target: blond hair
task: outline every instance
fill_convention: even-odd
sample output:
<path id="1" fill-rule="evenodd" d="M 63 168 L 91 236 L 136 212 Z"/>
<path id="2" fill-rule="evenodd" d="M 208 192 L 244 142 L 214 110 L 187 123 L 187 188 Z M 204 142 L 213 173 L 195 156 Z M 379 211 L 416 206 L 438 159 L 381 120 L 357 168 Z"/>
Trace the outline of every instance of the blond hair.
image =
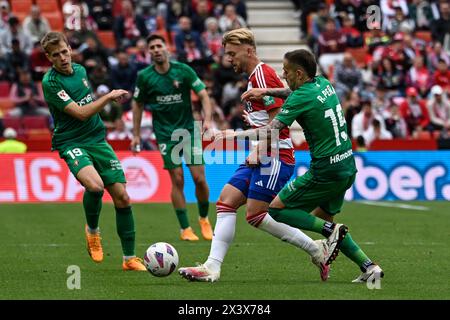
<path id="1" fill-rule="evenodd" d="M 252 31 L 246 28 L 238 28 L 240 29 L 235 29 L 227 32 L 223 35 L 222 44 L 224 47 L 226 44 L 241 45 L 246 44 L 251 46 L 254 48 L 256 48 L 255 40 L 254 35 Z"/>
<path id="2" fill-rule="evenodd" d="M 68 46 L 70 44 L 69 43 L 66 37 L 63 33 L 57 32 L 49 32 L 41 39 L 40 43 L 45 52 L 50 53 L 49 51 L 49 47 L 57 45 L 61 42 L 65 42 Z"/>

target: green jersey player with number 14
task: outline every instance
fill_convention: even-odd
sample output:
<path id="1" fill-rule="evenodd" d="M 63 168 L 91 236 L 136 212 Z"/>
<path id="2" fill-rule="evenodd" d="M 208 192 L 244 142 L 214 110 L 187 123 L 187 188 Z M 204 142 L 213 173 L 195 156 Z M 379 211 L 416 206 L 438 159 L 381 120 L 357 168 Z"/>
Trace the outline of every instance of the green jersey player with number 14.
<path id="1" fill-rule="evenodd" d="M 60 156 L 67 164 L 71 172 L 84 187 L 83 205 L 86 217 L 85 233 L 88 252 L 92 259 L 98 263 L 103 261 L 103 252 L 98 224 L 104 190 L 106 187 L 112 198 L 115 206 L 117 231 L 121 241 L 123 254 L 122 269 L 126 270 L 147 271 L 141 259 L 135 256 L 135 232 L 133 216 L 128 195 L 125 187 L 126 179 L 120 163 L 112 148 L 105 140 L 105 127 L 98 114 L 109 101 L 118 100 L 126 94 L 126 90 L 114 90 L 95 101 L 84 66 L 70 62 L 72 51 L 65 36 L 58 32 L 49 32 L 42 38 L 41 43 L 47 57 L 53 66 L 44 76 L 42 83 L 45 98 L 53 118 L 55 127 L 52 140 L 52 150 L 58 150 Z"/>
<path id="2" fill-rule="evenodd" d="M 352 282 L 363 282 L 380 280 L 384 274 L 381 268 L 376 264 L 372 262 L 351 237 L 346 226 L 334 223 L 334 216 L 340 212 L 343 204 L 346 191 L 353 185 L 357 171 L 352 151 L 352 145 L 347 133 L 347 127 L 340 103 L 332 86 L 328 80 L 321 76 L 316 76 L 316 62 L 314 56 L 306 50 L 296 50 L 285 54 L 283 66 L 283 72 L 290 89 L 253 89 L 245 93 L 242 98 L 246 100 L 260 99 L 266 95 L 282 97 L 287 98 L 280 112 L 269 125 L 258 130 L 280 130 L 296 121 L 300 124 L 304 131 L 311 155 L 311 162 L 309 171 L 293 180 L 284 187 L 270 205 L 269 214 L 277 221 L 305 230 L 313 231 L 328 237 L 327 243 L 329 255 L 328 265 L 334 260 L 340 250 L 349 258 L 358 265 L 363 273 Z"/>

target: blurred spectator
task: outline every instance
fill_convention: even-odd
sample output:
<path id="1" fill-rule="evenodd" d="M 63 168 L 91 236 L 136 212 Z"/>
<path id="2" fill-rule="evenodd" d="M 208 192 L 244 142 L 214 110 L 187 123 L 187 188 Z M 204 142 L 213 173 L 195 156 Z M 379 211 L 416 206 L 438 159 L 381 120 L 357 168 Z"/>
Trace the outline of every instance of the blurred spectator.
<path id="1" fill-rule="evenodd" d="M 142 6 L 142 12 L 141 14 L 144 20 L 145 25 L 148 32 L 150 34 L 158 30 L 158 29 L 165 30 L 166 28 L 165 24 L 165 20 L 162 16 L 158 16 L 158 12 L 156 7 L 150 2 L 147 2 L 147 5 Z"/>
<path id="2" fill-rule="evenodd" d="M 133 134 L 131 130 L 126 127 L 124 122 L 121 118 L 114 120 L 114 129 L 107 134 L 107 139 L 110 140 L 130 140 L 133 138 Z"/>
<path id="3" fill-rule="evenodd" d="M 307 37 L 308 33 L 308 16 L 314 12 L 317 12 L 319 9 L 319 17 L 321 14 L 322 16 L 321 11 L 325 11 L 327 16 L 328 15 L 328 9 L 324 2 L 323 1 L 311 0 L 302 0 L 301 2 L 300 0 L 301 8 L 300 23 L 301 33 L 300 37 L 304 39 Z M 319 35 L 318 33 L 312 36 L 316 39 Z M 319 30 L 319 34 L 321 31 L 323 30 Z"/>
<path id="4" fill-rule="evenodd" d="M 90 38 L 94 39 L 98 47 L 103 47 L 103 45 L 97 35 L 94 28 L 88 23 L 88 19 L 87 19 L 83 17 L 80 20 L 80 28 L 77 30 L 73 30 L 72 32 L 71 39 L 72 43 L 76 43 L 75 46 L 78 50 L 83 51 L 87 46 L 86 42 L 88 38 Z"/>
<path id="5" fill-rule="evenodd" d="M 243 18 L 246 23 L 247 23 L 248 16 L 247 13 L 247 7 L 245 1 L 246 0 L 230 0 L 229 2 L 233 4 L 235 6 L 235 10 L 237 14 Z"/>
<path id="6" fill-rule="evenodd" d="M 432 49 L 431 53 L 428 54 L 428 66 L 429 70 L 433 73 L 438 69 L 438 66 L 440 62 L 440 60 L 444 60 L 444 62 L 448 65 L 450 65 L 450 57 L 448 53 L 443 50 L 442 45 L 440 42 L 435 42 Z"/>
<path id="7" fill-rule="evenodd" d="M 116 55 L 119 63 L 111 68 L 111 83 L 112 89 L 120 89 L 127 90 L 128 94 L 121 100 L 124 110 L 129 110 L 131 107 L 131 102 L 132 92 L 134 92 L 137 75 L 137 68 L 135 64 L 131 61 L 129 56 L 127 52 L 123 50 L 119 50 Z"/>
<path id="8" fill-rule="evenodd" d="M 147 47 L 147 43 L 145 39 L 142 38 L 137 41 L 136 46 L 136 51 L 133 53 L 132 58 L 137 67 L 138 71 L 150 65 L 151 63 L 151 57 L 149 51 Z"/>
<path id="9" fill-rule="evenodd" d="M 113 23 L 112 0 L 90 0 L 89 3 L 89 11 L 99 30 L 112 30 Z"/>
<path id="10" fill-rule="evenodd" d="M 382 25 L 383 30 L 386 30 L 388 25 L 389 25 L 390 21 L 394 19 L 396 14 L 396 8 L 399 7 L 405 16 L 408 16 L 409 12 L 408 7 L 406 0 L 380 0 L 380 4 L 382 15 L 383 27 Z"/>
<path id="11" fill-rule="evenodd" d="M 426 129 L 429 128 L 430 120 L 428 112 L 425 101 L 418 98 L 418 90 L 414 87 L 409 87 L 406 91 L 407 97 L 405 101 L 401 104 L 399 110 L 401 115 L 405 121 L 407 125 L 408 131 L 408 135 L 414 138 L 417 137 L 417 134 Z"/>
<path id="12" fill-rule="evenodd" d="M 189 34 L 189 41 L 193 41 L 197 49 L 201 52 L 204 50 L 202 41 L 198 32 L 192 30 L 192 23 L 190 18 L 186 16 L 182 16 L 179 20 L 179 29 L 175 35 L 175 40 L 176 52 L 178 57 L 186 57 L 187 53 L 185 50 L 185 39 Z"/>
<path id="13" fill-rule="evenodd" d="M 3 30 L 7 28 L 8 23 L 9 19 L 11 16 L 10 7 L 8 1 L 4 0 L 3 0 L 1 1 L 0 2 L 0 30 Z"/>
<path id="14" fill-rule="evenodd" d="M 223 55 L 220 62 L 219 66 L 214 72 L 215 85 L 214 86 L 214 97 L 220 104 L 223 108 L 222 99 L 222 95 L 223 87 L 229 82 L 234 82 L 239 80 L 240 76 L 234 71 L 232 66 L 228 60 L 225 55 Z M 224 110 L 226 116 L 229 114 Z"/>
<path id="15" fill-rule="evenodd" d="M 119 102 L 111 101 L 106 104 L 104 108 L 99 113 L 107 129 L 111 129 L 114 128 L 114 124 L 116 120 L 121 118 L 122 114 L 122 107 Z M 96 94 L 97 100 L 111 91 L 107 85 L 101 84 L 96 90 Z"/>
<path id="16" fill-rule="evenodd" d="M 97 88 L 102 85 L 111 86 L 111 82 L 110 75 L 107 68 L 102 64 L 104 63 L 98 63 L 88 74 L 89 80 L 93 88 Z"/>
<path id="17" fill-rule="evenodd" d="M 11 128 L 6 128 L 3 133 L 3 137 L 7 140 L 0 142 L 0 153 L 3 154 L 16 154 L 14 153 L 21 154 L 26 153 L 27 149 L 27 145 L 24 143 L 20 141 L 16 140 L 17 136 L 17 133 L 15 129 Z"/>
<path id="18" fill-rule="evenodd" d="M 0 81 L 5 80 L 10 80 L 10 66 L 7 58 L 4 53 L 0 50 Z"/>
<path id="19" fill-rule="evenodd" d="M 432 19 L 433 21 L 433 16 L 430 5 L 428 1 L 416 0 L 412 0 L 409 6 L 409 10 L 411 19 L 415 22 L 416 29 L 421 30 L 429 30 Z"/>
<path id="20" fill-rule="evenodd" d="M 408 133 L 406 121 L 402 117 L 399 110 L 399 106 L 391 100 L 390 106 L 385 110 L 384 114 L 386 129 L 392 134 L 393 138 L 399 138 L 403 139 L 407 137 Z"/>
<path id="21" fill-rule="evenodd" d="M 140 14 L 136 14 L 134 10 L 132 2 L 128 0 L 124 0 L 122 3 L 122 8 L 121 15 L 115 18 L 114 27 L 114 32 L 116 40 L 118 47 L 127 48 L 131 46 L 135 46 L 138 39 L 142 38 L 146 38 L 148 35 L 148 31 L 145 24 L 144 18 Z"/>
<path id="22" fill-rule="evenodd" d="M 440 7 L 440 13 L 439 11 L 440 16 L 438 20 L 433 21 L 431 25 L 431 32 L 433 40 L 436 40 L 443 44 L 445 39 L 446 35 L 450 35 L 450 4 L 446 1 L 442 1 L 444 2 L 440 2 L 439 9 Z"/>
<path id="23" fill-rule="evenodd" d="M 423 98 L 427 96 L 430 89 L 432 85 L 432 79 L 431 75 L 429 71 L 425 66 L 423 57 L 420 55 L 415 58 L 413 66 L 409 69 L 406 75 L 406 85 L 411 87 L 415 87 Z"/>
<path id="24" fill-rule="evenodd" d="M 349 53 L 345 53 L 342 63 L 339 63 L 336 65 L 335 72 L 333 79 L 334 79 L 336 92 L 338 96 L 341 101 L 350 91 L 354 91 L 361 92 L 363 89 L 363 83 L 361 70 L 355 65 L 353 56 Z"/>
<path id="25" fill-rule="evenodd" d="M 406 18 L 401 7 L 394 7 L 394 9 L 395 13 L 393 18 L 388 21 L 386 25 L 386 32 L 392 35 L 400 32 L 404 33 L 407 32 L 409 33 L 414 31 L 415 27 L 414 21 L 410 19 Z"/>
<path id="26" fill-rule="evenodd" d="M 370 25 L 369 35 L 368 33 L 365 37 L 365 44 L 369 49 L 369 53 L 372 54 L 379 48 L 382 47 L 382 48 L 390 42 L 390 36 L 385 34 L 381 29 L 379 22 L 375 22 Z"/>
<path id="27" fill-rule="evenodd" d="M 83 63 L 87 70 L 89 74 L 98 64 L 102 64 L 107 67 L 109 66 L 109 61 L 107 52 L 103 47 L 99 46 L 95 38 L 88 36 L 85 41 L 86 41 L 86 48 L 82 49 L 81 52 L 83 59 Z"/>
<path id="28" fill-rule="evenodd" d="M 224 9 L 224 13 L 219 19 L 219 26 L 220 30 L 224 33 L 231 30 L 241 28 L 247 27 L 247 25 L 244 19 L 236 13 L 236 8 L 234 4 L 230 3 L 229 3 L 225 5 Z"/>
<path id="29" fill-rule="evenodd" d="M 62 9 L 64 17 L 64 26 L 70 30 L 81 30 L 81 22 L 82 18 L 88 19 L 90 18 L 89 13 L 89 8 L 85 1 L 79 0 L 67 0 L 63 5 Z"/>
<path id="30" fill-rule="evenodd" d="M 200 75 L 204 75 L 208 70 L 209 65 L 214 62 L 213 58 L 210 52 L 206 52 L 203 48 L 197 48 L 195 41 L 190 34 L 185 36 L 184 49 L 182 53 L 178 55 L 178 61 L 185 63 L 192 67 L 196 73 Z"/>
<path id="31" fill-rule="evenodd" d="M 41 14 L 40 8 L 36 4 L 31 7 L 30 15 L 25 18 L 23 24 L 23 29 L 26 34 L 31 38 L 32 43 L 39 42 L 45 34 L 51 30 L 48 20 L 44 17 Z"/>
<path id="32" fill-rule="evenodd" d="M 153 131 L 152 120 L 152 115 L 150 111 L 144 110 L 142 114 L 141 125 L 141 150 L 158 150 L 156 143 L 155 145 L 156 138 Z M 121 118 L 124 122 L 127 129 L 131 131 L 133 128 L 133 114 L 131 110 L 130 111 L 124 112 Z"/>
<path id="33" fill-rule="evenodd" d="M 193 13 L 192 18 L 192 30 L 194 30 L 201 34 L 205 31 L 205 20 L 211 15 L 209 9 L 209 5 L 207 0 L 199 0 L 197 4 L 196 11 Z"/>
<path id="34" fill-rule="evenodd" d="M 368 23 L 368 18 L 371 13 L 368 9 L 370 6 L 375 5 L 379 6 L 379 0 L 362 0 L 359 5 L 356 9 L 355 16 L 355 25 L 360 32 L 365 32 L 369 30 Z M 377 29 L 381 29 L 381 25 L 379 25 Z"/>
<path id="35" fill-rule="evenodd" d="M 325 26 L 327 22 L 331 15 L 328 6 L 324 3 L 320 3 L 318 4 L 314 4 L 313 8 L 317 7 L 317 14 L 312 15 L 312 30 L 309 30 L 310 33 L 312 33 L 312 38 L 314 39 L 318 39 L 320 35 L 324 30 L 325 32 Z M 306 32 L 306 28 L 305 31 L 303 32 Z"/>
<path id="36" fill-rule="evenodd" d="M 360 136 L 356 137 L 356 151 L 359 152 L 366 152 L 367 150 L 367 146 L 363 136 Z"/>
<path id="37" fill-rule="evenodd" d="M 179 20 L 182 16 L 186 16 L 188 15 L 187 2 L 189 1 L 179 0 L 169 0 L 168 3 L 165 17 L 168 30 L 173 31 L 178 31 Z"/>
<path id="38" fill-rule="evenodd" d="M 0 50 L 7 53 L 12 52 L 12 40 L 17 39 L 19 42 L 21 51 L 30 56 L 33 46 L 33 44 L 29 35 L 24 32 L 20 25 L 19 19 L 13 16 L 9 17 L 8 26 L 4 31 L 0 33 Z"/>
<path id="39" fill-rule="evenodd" d="M 246 128 L 246 124 L 243 119 L 242 117 L 243 111 L 244 113 L 245 108 L 243 104 L 240 100 L 241 99 L 234 99 L 236 100 L 231 100 L 229 104 L 230 106 L 230 110 L 228 118 L 228 121 L 230 125 L 230 128 L 234 130 L 243 130 Z"/>
<path id="40" fill-rule="evenodd" d="M 320 35 L 318 39 L 319 43 L 319 49 L 320 55 L 319 60 L 319 64 L 325 74 L 328 74 L 330 65 L 342 62 L 346 45 L 346 38 L 343 34 L 336 30 L 335 20 L 331 18 L 326 21 L 325 32 L 324 30 Z"/>
<path id="41" fill-rule="evenodd" d="M 438 65 L 438 67 L 433 76 L 433 83 L 442 87 L 445 91 L 450 92 L 450 74 L 449 65 L 444 59 L 440 59 Z"/>
<path id="42" fill-rule="evenodd" d="M 201 35 L 203 41 L 213 56 L 215 62 L 220 63 L 220 57 L 222 53 L 222 35 L 219 30 L 217 18 L 211 17 L 205 20 L 206 31 Z"/>
<path id="43" fill-rule="evenodd" d="M 450 103 L 447 96 L 439 85 L 434 85 L 431 90 L 431 96 L 427 103 L 427 107 L 430 117 L 431 124 L 432 126 L 432 130 L 444 130 L 446 134 L 450 127 Z"/>
<path id="44" fill-rule="evenodd" d="M 375 84 L 377 88 L 387 91 L 387 96 L 389 97 L 393 95 L 400 95 L 400 91 L 402 91 L 404 87 L 404 78 L 403 74 L 396 64 L 395 66 L 390 59 L 386 57 L 382 59 L 380 64 L 376 65 L 376 68 L 373 72 Z"/>
<path id="45" fill-rule="evenodd" d="M 363 37 L 361 32 L 354 27 L 354 25 L 353 21 L 350 17 L 346 16 L 345 15 L 342 19 L 342 27 L 340 31 L 341 33 L 345 35 L 346 39 L 346 43 L 347 47 L 361 47 L 363 44 Z"/>
<path id="46" fill-rule="evenodd" d="M 370 102 L 367 103 L 364 103 L 362 108 L 360 112 L 353 117 L 352 124 L 352 137 L 355 138 L 359 136 L 364 136 L 373 129 L 373 120 L 377 119 L 381 127 L 385 128 L 383 119 L 380 115 L 373 113 L 372 106 Z"/>
<path id="47" fill-rule="evenodd" d="M 344 18 L 348 17 L 352 22 L 356 18 L 355 13 L 356 15 L 356 7 L 352 2 L 351 0 L 335 0 L 334 3 L 334 8 L 335 14 L 337 18 L 339 21 L 340 25 L 343 25 L 343 22 Z"/>
<path id="48" fill-rule="evenodd" d="M 16 39 L 12 39 L 11 43 L 12 51 L 6 54 L 6 59 L 9 67 L 8 72 L 10 81 L 18 81 L 19 71 L 22 70 L 29 70 L 30 68 L 28 55 L 23 51 L 21 49 L 20 42 Z"/>
<path id="49" fill-rule="evenodd" d="M 381 124 L 380 120 L 376 119 L 373 119 L 371 125 L 368 130 L 364 132 L 363 136 L 366 143 L 369 147 L 371 143 L 375 140 L 391 140 L 393 137 L 390 131 L 386 130 Z"/>
<path id="50" fill-rule="evenodd" d="M 19 81 L 13 83 L 10 92 L 10 99 L 15 103 L 15 108 L 10 111 L 9 115 L 13 117 L 20 117 L 26 115 L 44 115 L 50 117 L 50 113 L 48 108 L 45 102 L 41 86 L 36 85 L 32 80 L 29 71 L 19 71 Z"/>
<path id="51" fill-rule="evenodd" d="M 390 44 L 383 49 L 382 52 L 381 59 L 386 57 L 390 59 L 396 66 L 398 68 L 404 72 L 410 68 L 412 64 L 412 61 L 405 52 L 403 42 L 404 38 L 404 34 L 398 33 L 393 38 Z M 374 52 L 374 60 L 376 60 L 375 55 L 376 55 Z"/>
<path id="52" fill-rule="evenodd" d="M 362 104 L 370 104 L 370 101 L 366 101 L 362 102 L 361 101 L 359 94 L 356 92 L 352 91 L 348 93 L 346 97 L 341 100 L 342 102 L 342 106 L 347 124 L 348 135 L 352 138 L 357 138 L 352 136 L 352 124 L 354 116 L 358 114 L 361 110 L 362 108 Z"/>
<path id="53" fill-rule="evenodd" d="M 32 76 L 33 81 L 41 81 L 45 73 L 52 67 L 52 63 L 46 57 L 44 49 L 42 47 L 39 42 L 36 42 L 30 57 L 30 64 Z"/>

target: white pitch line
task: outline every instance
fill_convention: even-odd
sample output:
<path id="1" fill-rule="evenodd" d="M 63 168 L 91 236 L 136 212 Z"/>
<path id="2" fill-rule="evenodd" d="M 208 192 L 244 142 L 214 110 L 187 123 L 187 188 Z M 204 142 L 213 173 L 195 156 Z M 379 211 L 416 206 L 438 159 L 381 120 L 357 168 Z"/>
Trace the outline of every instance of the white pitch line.
<path id="1" fill-rule="evenodd" d="M 408 209 L 422 211 L 428 211 L 431 209 L 429 208 L 424 206 L 420 206 L 403 204 L 386 202 L 370 201 L 357 201 L 357 203 L 360 203 L 368 205 L 386 207 L 391 207 L 395 208 Z"/>

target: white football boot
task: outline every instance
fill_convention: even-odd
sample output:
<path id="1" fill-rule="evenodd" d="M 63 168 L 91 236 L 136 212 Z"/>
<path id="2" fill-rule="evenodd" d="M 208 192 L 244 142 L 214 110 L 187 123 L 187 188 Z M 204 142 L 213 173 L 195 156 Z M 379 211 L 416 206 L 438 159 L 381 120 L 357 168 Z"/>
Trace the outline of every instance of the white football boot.
<path id="1" fill-rule="evenodd" d="M 346 235 L 348 231 L 348 227 L 343 224 L 336 224 L 334 229 L 330 236 L 328 237 L 327 242 L 328 250 L 328 254 L 326 258 L 326 264 L 328 265 L 332 263 L 336 258 L 339 252 L 340 246 Z"/>
<path id="2" fill-rule="evenodd" d="M 330 266 L 326 264 L 326 260 L 328 256 L 328 247 L 326 238 L 321 240 L 315 240 L 314 242 L 318 245 L 319 249 L 317 254 L 313 256 L 311 256 L 311 259 L 312 263 L 318 267 L 320 271 L 321 280 L 326 282 L 329 277 Z"/>
<path id="3" fill-rule="evenodd" d="M 214 282 L 219 280 L 220 276 L 220 272 L 214 272 L 211 270 L 207 268 L 205 264 L 198 264 L 198 266 L 196 267 L 183 267 L 178 269 L 179 274 L 184 278 L 190 281 L 191 281 Z"/>
<path id="4" fill-rule="evenodd" d="M 372 264 L 367 268 L 366 272 L 363 273 L 351 282 L 354 283 L 361 283 L 372 282 L 376 279 L 380 279 L 384 277 L 384 273 L 382 269 L 377 265 L 376 264 Z"/>

